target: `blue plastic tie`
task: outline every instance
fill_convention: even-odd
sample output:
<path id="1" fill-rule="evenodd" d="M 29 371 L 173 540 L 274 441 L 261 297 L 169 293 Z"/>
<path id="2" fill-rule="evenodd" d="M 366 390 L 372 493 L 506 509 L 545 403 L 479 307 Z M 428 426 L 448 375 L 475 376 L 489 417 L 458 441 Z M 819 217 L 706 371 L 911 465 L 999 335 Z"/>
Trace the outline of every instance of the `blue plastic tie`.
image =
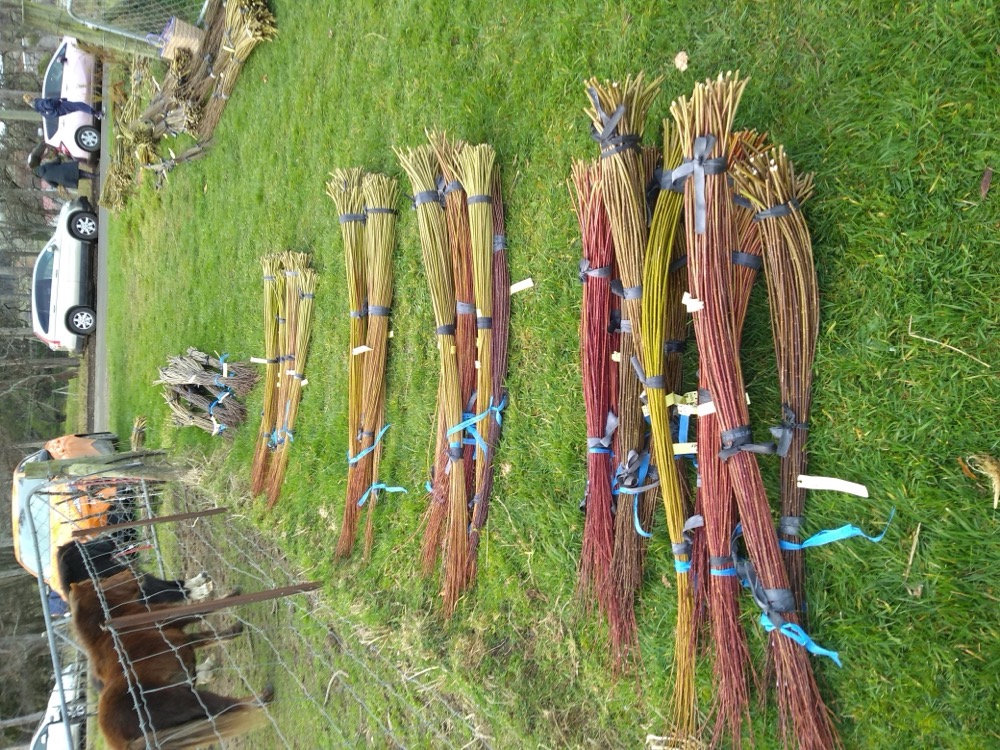
<path id="1" fill-rule="evenodd" d="M 811 536 L 801 543 L 796 543 L 782 540 L 778 543 L 782 550 L 801 550 L 812 547 L 816 547 L 860 536 L 874 543 L 880 542 L 884 537 L 894 516 L 895 511 L 893 507 L 885 527 L 880 534 L 873 536 L 866 535 L 860 528 L 850 524 L 834 529 L 823 530 Z"/>
<path id="2" fill-rule="evenodd" d="M 426 480 L 424 487 L 426 491 L 426 492 L 431 493 L 433 492 L 433 486 L 430 480 Z"/>
<path id="3" fill-rule="evenodd" d="M 392 493 L 406 493 L 409 491 L 405 487 L 390 486 L 383 482 L 376 482 L 371 485 L 357 502 L 357 507 L 362 507 L 366 502 L 370 494 L 375 491 L 381 490 Z"/>
<path id="4" fill-rule="evenodd" d="M 686 573 L 690 572 L 691 568 L 691 561 L 682 561 L 675 558 L 674 561 L 674 567 L 676 572 L 681 573 Z"/>
<path id="5" fill-rule="evenodd" d="M 386 423 L 376 436 L 371 446 L 362 450 L 356 455 L 353 458 L 348 451 L 347 455 L 348 465 L 355 465 L 360 459 L 374 450 L 391 425 Z"/>
<path id="6" fill-rule="evenodd" d="M 810 636 L 798 625 L 794 623 L 786 622 L 778 630 L 783 635 L 806 648 L 808 652 L 818 656 L 824 656 L 829 658 L 839 667 L 843 667 L 838 653 L 824 648 L 814 642 Z M 760 619 L 761 624 L 767 632 L 775 631 L 775 627 L 766 613 L 762 613 Z"/>
<path id="7" fill-rule="evenodd" d="M 735 567 L 727 567 L 725 568 L 710 568 L 710 575 L 718 577 L 734 577 L 737 575 Z"/>
<path id="8" fill-rule="evenodd" d="M 635 532 L 644 538 L 651 538 L 653 533 L 647 532 L 642 528 L 638 514 L 638 495 L 634 495 L 633 508 L 633 516 Z"/>

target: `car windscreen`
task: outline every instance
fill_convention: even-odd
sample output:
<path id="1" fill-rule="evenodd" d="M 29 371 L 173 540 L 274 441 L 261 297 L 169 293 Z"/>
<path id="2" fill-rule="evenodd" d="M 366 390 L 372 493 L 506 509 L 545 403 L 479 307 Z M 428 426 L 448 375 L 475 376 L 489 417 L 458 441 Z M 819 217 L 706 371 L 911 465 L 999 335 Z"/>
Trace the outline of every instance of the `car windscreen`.
<path id="1" fill-rule="evenodd" d="M 64 66 L 62 60 L 66 54 L 67 46 L 64 42 L 59 48 L 55 54 L 47 70 L 42 90 L 43 98 L 60 98 L 62 94 L 62 86 Z M 46 137 L 51 138 L 58 128 L 60 119 L 56 116 L 44 116 L 43 121 Z"/>
<path id="2" fill-rule="evenodd" d="M 41 572 L 44 577 L 48 577 L 51 557 L 50 507 L 45 495 L 32 493 L 48 482 L 46 478 L 23 478 L 18 484 L 18 496 L 21 506 L 18 523 L 19 527 L 19 548 L 21 560 L 24 566 L 36 572 Z M 34 527 L 34 534 L 32 528 L 32 519 Z M 27 518 L 30 511 L 31 519 Z"/>
<path id="3" fill-rule="evenodd" d="M 55 255 L 54 246 L 49 246 L 40 254 L 35 266 L 32 301 L 37 319 L 42 329 L 48 333 L 49 329 L 49 315 L 52 298 L 52 280 Z"/>

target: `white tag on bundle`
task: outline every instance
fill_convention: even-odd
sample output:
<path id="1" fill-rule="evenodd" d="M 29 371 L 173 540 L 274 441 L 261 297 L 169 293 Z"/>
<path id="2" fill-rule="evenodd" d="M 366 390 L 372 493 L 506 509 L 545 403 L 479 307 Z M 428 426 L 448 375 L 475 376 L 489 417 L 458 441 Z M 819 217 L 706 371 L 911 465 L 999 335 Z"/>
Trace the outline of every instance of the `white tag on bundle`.
<path id="1" fill-rule="evenodd" d="M 620 363 L 621 361 L 621 353 L 617 351 L 613 351 L 611 354 L 611 359 L 616 362 Z"/>
<path id="2" fill-rule="evenodd" d="M 510 288 L 510 294 L 515 294 L 517 293 L 533 287 L 534 283 L 530 277 L 514 284 Z"/>
<path id="3" fill-rule="evenodd" d="M 372 351 L 372 349 L 366 345 L 361 345 L 351 350 L 351 355 L 358 355 L 362 354 L 366 352 Z"/>
<path id="4" fill-rule="evenodd" d="M 704 309 L 704 302 L 701 300 L 691 296 L 688 292 L 684 292 L 682 299 L 682 303 L 690 314 Z"/>
<path id="5" fill-rule="evenodd" d="M 673 443 L 674 456 L 697 454 L 697 442 L 685 442 L 683 443 Z"/>
<path id="6" fill-rule="evenodd" d="M 862 484 L 836 478 L 807 475 L 798 475 L 797 484 L 799 488 L 815 490 L 829 490 L 842 492 L 864 498 L 868 498 L 869 494 L 866 486 Z"/>

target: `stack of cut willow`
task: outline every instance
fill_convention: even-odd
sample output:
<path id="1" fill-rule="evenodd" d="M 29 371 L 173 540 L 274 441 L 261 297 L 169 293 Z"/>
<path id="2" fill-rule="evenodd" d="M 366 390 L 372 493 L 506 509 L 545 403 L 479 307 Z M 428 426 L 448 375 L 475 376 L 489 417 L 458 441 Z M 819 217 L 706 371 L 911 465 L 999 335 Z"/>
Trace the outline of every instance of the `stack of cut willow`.
<path id="1" fill-rule="evenodd" d="M 163 396 L 173 415 L 173 422 L 179 426 L 195 426 L 213 435 L 232 436 L 230 429 L 242 423 L 246 417 L 246 407 L 236 399 L 245 396 L 257 382 L 257 376 L 247 364 L 227 364 L 224 357 L 216 358 L 190 347 L 185 355 L 168 357 L 168 365 L 159 369 L 159 378 L 153 385 L 163 385 Z"/>
<path id="2" fill-rule="evenodd" d="M 429 133 L 430 146 L 398 153 L 412 182 L 428 276 L 434 303 L 443 365 L 438 410 L 439 421 L 423 551 L 424 574 L 433 571 L 439 548 L 443 545 L 445 560 L 444 610 L 450 614 L 463 590 L 475 582 L 479 541 L 488 516 L 488 505 L 493 483 L 493 463 L 506 396 L 503 384 L 506 370 L 509 311 L 509 280 L 499 180 L 493 148 L 486 144 L 473 145 L 451 141 L 442 133 Z M 444 190 L 438 191 L 437 174 L 443 175 Z"/>
<path id="3" fill-rule="evenodd" d="M 262 417 L 251 472 L 251 489 L 254 496 L 265 492 L 269 509 L 279 500 L 288 463 L 302 390 L 304 385 L 317 279 L 308 254 L 288 251 L 262 258 L 264 289 L 264 308 L 265 372 Z"/>

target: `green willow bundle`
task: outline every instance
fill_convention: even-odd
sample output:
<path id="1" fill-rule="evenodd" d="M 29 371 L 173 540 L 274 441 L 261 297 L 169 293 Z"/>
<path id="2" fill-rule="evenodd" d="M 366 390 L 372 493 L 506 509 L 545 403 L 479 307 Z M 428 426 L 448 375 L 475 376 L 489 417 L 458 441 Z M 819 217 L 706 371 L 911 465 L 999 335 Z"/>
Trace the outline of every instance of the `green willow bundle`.
<path id="1" fill-rule="evenodd" d="M 693 603 L 690 573 L 690 545 L 684 534 L 686 511 L 674 458 L 664 365 L 665 330 L 670 277 L 669 273 L 683 199 L 680 193 L 664 189 L 659 193 L 649 235 L 644 264 L 642 306 L 642 366 L 637 356 L 632 364 L 642 375 L 652 431 L 652 446 L 659 471 L 660 490 L 666 513 L 666 524 L 675 559 L 677 610 L 674 645 L 673 738 L 684 743 L 695 734 L 696 727 L 693 619 Z M 675 132 L 664 124 L 664 172 L 680 165 L 680 147 Z M 619 513 L 625 510 L 620 503 Z"/>
<path id="2" fill-rule="evenodd" d="M 264 332 L 265 372 L 262 414 L 260 431 L 258 435 L 251 467 L 251 492 L 255 497 L 263 492 L 271 455 L 272 441 L 277 412 L 281 343 L 284 318 L 280 311 L 284 303 L 284 278 L 281 254 L 270 254 L 261 259 L 264 288 Z"/>
<path id="3" fill-rule="evenodd" d="M 812 175 L 798 176 L 781 146 L 766 152 L 760 152 L 738 168 L 735 176 L 737 189 L 754 207 L 753 219 L 760 229 L 765 266 L 782 410 L 781 426 L 775 429 L 781 461 L 781 535 L 788 542 L 800 543 L 799 528 L 804 508 L 806 490 L 798 486 L 797 477 L 807 472 L 806 440 L 811 403 L 812 372 L 819 326 L 819 308 L 818 289 L 810 235 L 799 207 L 813 191 Z M 785 549 L 783 553 L 797 607 L 805 621 L 804 578 L 804 556 L 801 550 Z"/>
<path id="4" fill-rule="evenodd" d="M 434 156 L 432 148 L 428 145 L 404 150 L 396 148 L 396 154 L 412 185 L 425 270 L 433 305 L 440 358 L 439 408 L 450 430 L 462 422 L 462 407 L 455 344 L 456 307 L 452 271 L 448 253 L 446 221 L 435 182 Z M 451 436 L 448 442 L 449 467 L 449 508 L 446 546 L 443 606 L 445 615 L 450 617 L 466 584 L 466 566 L 468 545 L 466 491 L 461 437 Z"/>
<path id="5" fill-rule="evenodd" d="M 355 460 L 362 449 L 361 418 L 364 394 L 365 350 L 368 332 L 368 309 L 364 235 L 365 220 L 363 186 L 364 169 L 359 168 L 334 170 L 327 185 L 327 192 L 336 205 L 343 239 L 350 325 L 348 367 L 348 441 L 349 469 L 348 486 L 367 486 L 368 476 L 353 480 L 350 475 L 364 471 Z M 349 492 L 345 504 L 340 534 L 335 553 L 337 557 L 346 557 L 352 552 L 361 513 L 357 503 L 359 495 L 352 500 Z M 364 465 L 370 473 L 370 461 Z"/>
<path id="6" fill-rule="evenodd" d="M 645 429 L 640 399 L 641 386 L 628 364 L 640 350 L 642 261 L 647 239 L 645 183 L 640 162 L 639 146 L 648 110 L 658 91 L 661 78 L 648 85 L 641 73 L 620 83 L 590 80 L 585 83 L 590 105 L 586 111 L 592 123 L 594 136 L 601 148 L 601 190 L 615 245 L 615 258 L 624 297 L 621 308 L 622 331 L 619 344 L 621 367 L 618 385 L 619 424 L 614 447 L 621 463 L 616 480 L 620 486 L 639 486 Z M 615 545 L 612 562 L 614 583 L 621 615 L 621 632 L 612 631 L 612 646 L 619 657 L 633 650 L 637 644 L 634 604 L 635 593 L 641 581 L 641 539 L 636 532 L 630 513 L 617 513 L 615 524 Z"/>

